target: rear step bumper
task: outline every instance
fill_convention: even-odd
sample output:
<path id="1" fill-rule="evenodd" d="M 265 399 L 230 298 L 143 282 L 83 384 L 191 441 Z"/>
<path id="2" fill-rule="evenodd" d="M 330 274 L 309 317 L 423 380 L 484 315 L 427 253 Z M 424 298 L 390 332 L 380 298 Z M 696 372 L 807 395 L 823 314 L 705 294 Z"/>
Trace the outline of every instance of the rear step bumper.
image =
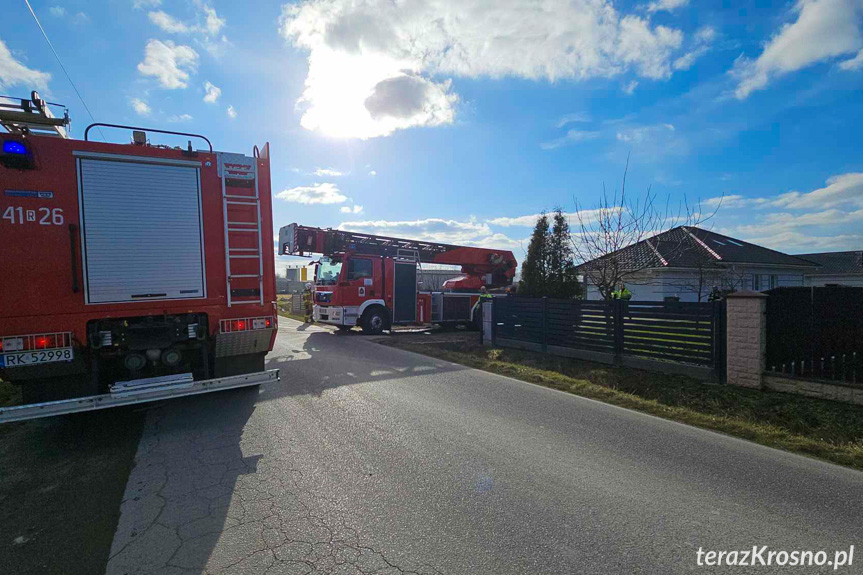
<path id="1" fill-rule="evenodd" d="M 171 376 L 123 382 L 119 382 L 111 387 L 111 393 L 28 405 L 0 408 L 0 424 L 5 423 L 74 413 L 142 403 L 254 385 L 280 380 L 279 369 L 192 382 L 190 375 Z"/>

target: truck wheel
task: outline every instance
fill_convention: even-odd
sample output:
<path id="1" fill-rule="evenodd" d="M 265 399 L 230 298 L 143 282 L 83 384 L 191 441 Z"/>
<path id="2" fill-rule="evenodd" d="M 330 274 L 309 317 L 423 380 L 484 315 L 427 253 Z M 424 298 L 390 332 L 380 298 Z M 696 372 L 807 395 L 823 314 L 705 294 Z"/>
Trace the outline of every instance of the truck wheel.
<path id="1" fill-rule="evenodd" d="M 379 307 L 377 307 L 366 311 L 362 320 L 362 330 L 364 334 L 373 335 L 377 335 L 382 333 L 386 325 L 387 321 L 386 315 L 383 309 Z"/>

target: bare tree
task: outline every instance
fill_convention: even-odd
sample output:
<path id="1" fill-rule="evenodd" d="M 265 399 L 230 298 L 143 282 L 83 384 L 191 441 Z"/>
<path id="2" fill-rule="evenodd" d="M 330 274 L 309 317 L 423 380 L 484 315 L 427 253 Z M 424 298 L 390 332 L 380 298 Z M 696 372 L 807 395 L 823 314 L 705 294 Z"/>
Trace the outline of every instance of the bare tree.
<path id="1" fill-rule="evenodd" d="M 699 200 L 693 207 L 685 199 L 674 209 L 667 198 L 664 205 L 659 205 L 655 194 L 649 186 L 643 196 L 633 197 L 627 194 L 626 184 L 629 162 L 628 156 L 621 187 L 609 195 L 604 183 L 600 201 L 591 209 L 586 209 L 575 199 L 576 232 L 571 235 L 574 255 L 582 264 L 579 269 L 587 283 L 594 285 L 605 300 L 612 299 L 612 293 L 622 282 L 623 278 L 663 262 L 665 258 L 692 248 L 684 233 L 663 242 L 661 253 L 653 236 L 680 226 L 697 226 L 712 218 L 716 211 L 706 215 L 702 212 Z M 622 248 L 638 244 L 634 249 L 619 253 Z"/>

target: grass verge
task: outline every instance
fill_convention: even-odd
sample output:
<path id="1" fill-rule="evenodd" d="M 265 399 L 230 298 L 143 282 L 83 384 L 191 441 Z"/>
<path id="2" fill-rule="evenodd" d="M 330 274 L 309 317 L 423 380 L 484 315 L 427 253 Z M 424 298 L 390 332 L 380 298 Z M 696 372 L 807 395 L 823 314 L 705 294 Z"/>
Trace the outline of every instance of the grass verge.
<path id="1" fill-rule="evenodd" d="M 289 312 L 283 311 L 279 311 L 278 314 L 279 316 L 295 320 L 300 322 L 304 322 L 305 320 L 304 316 L 295 314 Z"/>
<path id="2" fill-rule="evenodd" d="M 685 377 L 610 366 L 520 350 L 488 348 L 469 342 L 424 343 L 406 338 L 388 338 L 380 343 L 479 369 L 687 424 L 728 434 L 768 446 L 818 458 L 863 471 L 863 407 L 775 392 L 765 392 L 718 385 L 707 385 Z"/>
<path id="3" fill-rule="evenodd" d="M 304 316 L 301 314 L 295 314 L 287 310 L 291 308 L 291 301 L 294 296 L 292 295 L 278 294 L 277 296 L 278 316 L 289 318 L 297 321 L 304 322 Z M 302 296 L 295 296 L 298 297 Z"/>

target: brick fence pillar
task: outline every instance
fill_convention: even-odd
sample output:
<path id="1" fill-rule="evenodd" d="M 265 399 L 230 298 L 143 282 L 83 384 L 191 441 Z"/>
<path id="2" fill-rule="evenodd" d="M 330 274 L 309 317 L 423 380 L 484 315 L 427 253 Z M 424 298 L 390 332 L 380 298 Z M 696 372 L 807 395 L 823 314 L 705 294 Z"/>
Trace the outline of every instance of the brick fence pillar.
<path id="1" fill-rule="evenodd" d="M 727 295 L 727 316 L 726 326 L 727 384 L 760 389 L 762 385 L 762 377 L 765 367 L 766 339 L 766 294 L 750 291 L 742 291 Z"/>

